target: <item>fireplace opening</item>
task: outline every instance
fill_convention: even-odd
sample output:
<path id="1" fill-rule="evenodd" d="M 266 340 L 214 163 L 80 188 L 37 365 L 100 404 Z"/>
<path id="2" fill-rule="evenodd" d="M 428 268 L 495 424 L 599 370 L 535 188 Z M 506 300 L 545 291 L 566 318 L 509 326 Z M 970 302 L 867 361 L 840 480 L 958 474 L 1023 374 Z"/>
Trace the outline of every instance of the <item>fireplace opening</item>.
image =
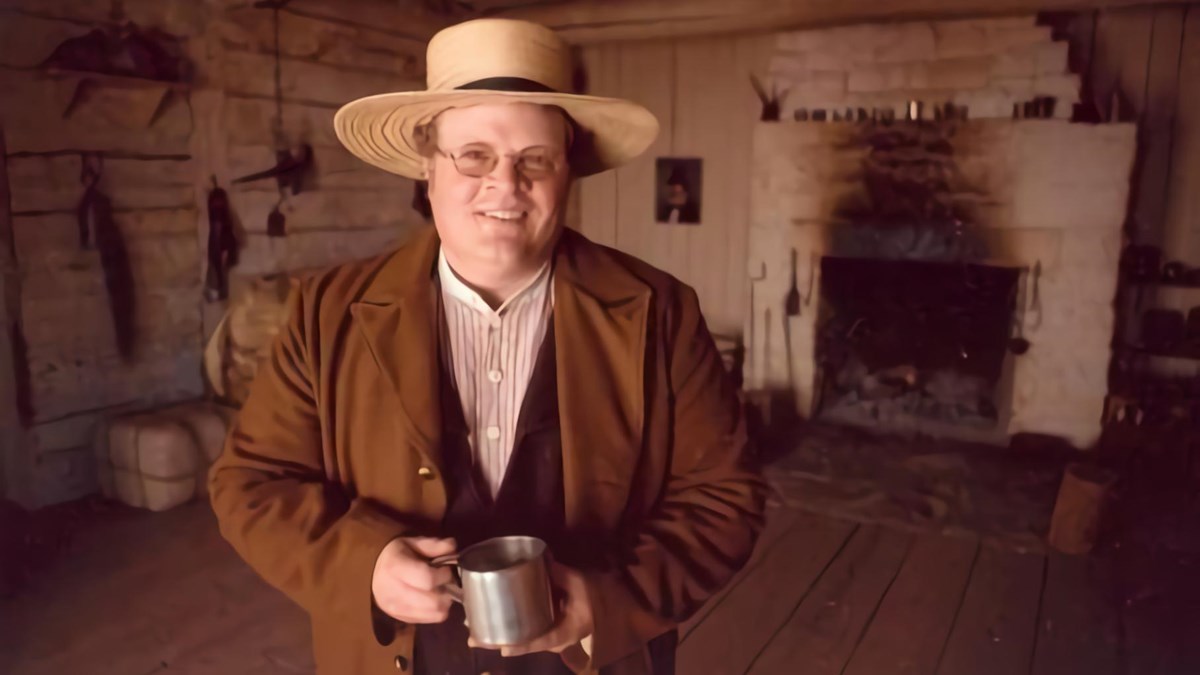
<path id="1" fill-rule="evenodd" d="M 1013 335 L 1014 316 L 1020 285 L 1020 269 L 971 263 L 829 256 L 821 260 L 821 289 L 816 352 L 818 371 L 816 414 L 822 418 L 849 424 L 942 435 L 945 428 L 994 430 L 1005 413 L 1001 385 Z"/>

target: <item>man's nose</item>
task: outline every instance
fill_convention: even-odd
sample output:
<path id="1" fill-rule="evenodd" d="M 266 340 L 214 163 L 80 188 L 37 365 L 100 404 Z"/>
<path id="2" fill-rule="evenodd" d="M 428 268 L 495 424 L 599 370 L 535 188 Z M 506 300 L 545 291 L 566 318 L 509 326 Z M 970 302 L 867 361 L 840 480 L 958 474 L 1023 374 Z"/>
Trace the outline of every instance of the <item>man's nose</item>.
<path id="1" fill-rule="evenodd" d="M 492 171 L 488 174 L 487 179 L 488 183 L 497 188 L 507 190 L 516 190 L 520 188 L 523 178 L 516 168 L 516 164 L 511 158 L 505 157 L 500 157 Z"/>

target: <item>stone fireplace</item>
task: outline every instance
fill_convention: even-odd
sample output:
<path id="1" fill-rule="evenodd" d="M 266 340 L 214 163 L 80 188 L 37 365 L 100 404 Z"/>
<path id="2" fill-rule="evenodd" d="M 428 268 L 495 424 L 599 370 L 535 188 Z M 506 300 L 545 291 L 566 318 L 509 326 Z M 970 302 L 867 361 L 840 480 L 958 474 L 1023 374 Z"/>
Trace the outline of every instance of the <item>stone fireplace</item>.
<path id="1" fill-rule="evenodd" d="M 897 122 L 887 128 L 866 122 L 761 122 L 755 132 L 748 264 L 753 296 L 747 321 L 747 387 L 787 391 L 804 417 L 819 416 L 876 427 L 999 442 L 1018 432 L 1049 433 L 1086 448 L 1099 438 L 1114 321 L 1113 301 L 1136 139 L 1133 124 L 1085 125 L 1054 119 L 984 119 L 949 123 Z M 900 156 L 910 174 L 923 176 L 912 185 L 878 180 L 881 133 L 890 157 Z M 800 311 L 787 311 L 794 277 Z M 917 194 L 910 205 L 894 200 Z"/>
<path id="2" fill-rule="evenodd" d="M 824 256 L 820 268 L 821 288 L 814 355 L 818 366 L 813 414 L 853 424 L 878 425 L 937 434 L 952 430 L 986 434 L 997 428 L 1006 393 L 1000 386 L 1010 343 L 1021 269 L 969 263 Z"/>

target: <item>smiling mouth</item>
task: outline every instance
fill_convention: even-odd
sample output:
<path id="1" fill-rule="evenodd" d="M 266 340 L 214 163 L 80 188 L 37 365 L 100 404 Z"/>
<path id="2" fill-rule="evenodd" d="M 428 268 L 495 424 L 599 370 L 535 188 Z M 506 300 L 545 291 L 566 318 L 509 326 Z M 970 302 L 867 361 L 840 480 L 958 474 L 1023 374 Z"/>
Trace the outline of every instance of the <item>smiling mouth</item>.
<path id="1" fill-rule="evenodd" d="M 493 220 L 510 223 L 522 221 L 527 216 L 527 212 L 523 211 L 509 210 L 494 210 L 490 211 L 482 211 L 477 214 Z"/>

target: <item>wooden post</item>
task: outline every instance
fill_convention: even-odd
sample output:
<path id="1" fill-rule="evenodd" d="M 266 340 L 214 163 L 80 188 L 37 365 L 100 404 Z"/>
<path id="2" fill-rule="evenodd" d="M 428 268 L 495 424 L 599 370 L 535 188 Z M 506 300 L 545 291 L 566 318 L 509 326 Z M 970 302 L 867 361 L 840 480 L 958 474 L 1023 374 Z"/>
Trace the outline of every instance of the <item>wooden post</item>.
<path id="1" fill-rule="evenodd" d="M 1065 470 L 1052 518 L 1048 540 L 1049 545 L 1060 552 L 1075 555 L 1089 554 L 1095 544 L 1104 500 L 1116 477 L 1112 471 L 1084 463 L 1070 463 Z"/>
<path id="2" fill-rule="evenodd" d="M 30 481 L 30 468 L 19 411 L 19 393 L 14 338 L 18 329 L 19 291 L 7 173 L 7 155 L 3 128 L 0 126 L 0 497 L 27 504 L 32 497 L 28 492 Z"/>

